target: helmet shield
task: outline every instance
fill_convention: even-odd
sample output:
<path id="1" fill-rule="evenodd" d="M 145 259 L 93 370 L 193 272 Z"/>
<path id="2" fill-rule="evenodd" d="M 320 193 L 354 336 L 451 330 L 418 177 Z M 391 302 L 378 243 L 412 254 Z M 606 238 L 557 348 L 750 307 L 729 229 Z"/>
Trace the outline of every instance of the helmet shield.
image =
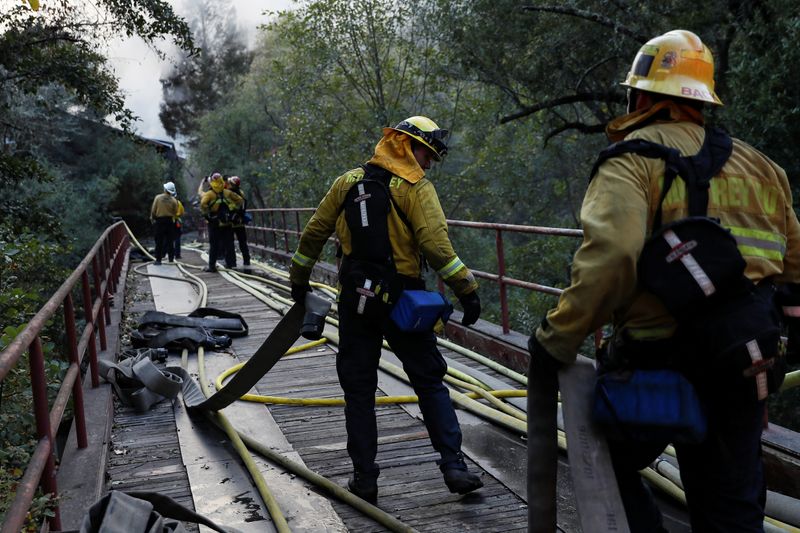
<path id="1" fill-rule="evenodd" d="M 449 130 L 441 129 L 431 119 L 421 116 L 415 116 L 402 121 L 392 128 L 384 128 L 384 135 L 391 130 L 402 132 L 407 134 L 432 150 L 435 160 L 440 162 L 446 154 L 448 149 L 445 140 L 449 134 Z"/>

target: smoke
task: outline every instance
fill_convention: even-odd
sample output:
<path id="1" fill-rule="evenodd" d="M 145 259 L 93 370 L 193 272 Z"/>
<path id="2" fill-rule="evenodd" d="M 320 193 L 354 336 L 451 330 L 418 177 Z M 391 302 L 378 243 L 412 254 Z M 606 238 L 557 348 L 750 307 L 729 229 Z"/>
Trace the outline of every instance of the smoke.
<path id="1" fill-rule="evenodd" d="M 112 43 L 107 56 L 119 80 L 120 87 L 125 97 L 126 105 L 139 119 L 134 126 L 136 133 L 144 137 L 170 141 L 158 118 L 160 104 L 162 100 L 162 89 L 159 80 L 171 67 L 171 59 L 177 52 L 171 47 L 163 45 L 162 49 L 168 56 L 163 60 L 139 38 L 128 38 Z M 239 27 L 243 33 L 249 46 L 253 46 L 257 33 L 257 27 L 270 21 L 270 15 L 266 13 L 292 9 L 293 0 L 244 0 L 236 2 L 227 0 L 234 6 Z M 176 13 L 187 18 L 190 0 L 170 0 Z"/>

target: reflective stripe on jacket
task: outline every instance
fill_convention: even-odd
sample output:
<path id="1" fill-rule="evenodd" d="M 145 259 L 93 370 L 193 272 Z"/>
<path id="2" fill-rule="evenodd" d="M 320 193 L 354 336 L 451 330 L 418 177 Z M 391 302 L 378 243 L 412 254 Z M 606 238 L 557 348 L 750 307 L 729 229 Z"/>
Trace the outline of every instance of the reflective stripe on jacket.
<path id="1" fill-rule="evenodd" d="M 421 275 L 419 256 L 421 252 L 429 264 L 458 295 L 469 293 L 477 288 L 477 283 L 469 270 L 456 254 L 449 239 L 446 221 L 433 184 L 424 178 L 413 184 L 397 175 L 390 179 L 389 188 L 396 202 L 407 218 L 413 231 L 405 224 L 393 207 L 389 216 L 389 234 L 392 245 L 394 261 L 399 274 L 418 279 Z M 293 258 L 289 276 L 294 283 L 303 284 L 308 282 L 312 268 L 330 235 L 335 231 L 341 243 L 343 253 L 348 256 L 351 252 L 350 233 L 340 208 L 349 189 L 364 177 L 364 170 L 357 167 L 336 179 L 303 231 L 298 249 Z"/>
<path id="2" fill-rule="evenodd" d="M 558 306 L 547 314 L 549 328 L 536 330 L 537 338 L 550 354 L 564 362 L 574 361 L 578 349 L 585 337 L 604 324 L 613 323 L 616 329 L 624 328 L 641 338 L 663 338 L 672 334 L 676 326 L 674 320 L 655 296 L 637 287 L 636 276 L 637 259 L 648 236 L 659 200 L 664 177 L 664 161 L 629 153 L 604 161 L 588 188 L 580 212 L 585 239 L 574 257 L 571 286 L 560 296 Z M 785 172 L 768 158 L 742 141 L 734 139 L 733 152 L 720 174 L 711 180 L 708 216 L 718 218 L 734 235 L 747 265 L 745 275 L 756 282 L 773 275 L 776 281 L 800 283 L 800 225 L 792 207 L 791 193 Z M 704 127 L 689 121 L 671 121 L 652 124 L 632 131 L 625 139 L 644 139 L 679 149 L 683 155 L 694 155 L 700 150 L 704 136 Z M 676 179 L 663 202 L 663 224 L 688 216 L 685 185 L 681 179 Z"/>

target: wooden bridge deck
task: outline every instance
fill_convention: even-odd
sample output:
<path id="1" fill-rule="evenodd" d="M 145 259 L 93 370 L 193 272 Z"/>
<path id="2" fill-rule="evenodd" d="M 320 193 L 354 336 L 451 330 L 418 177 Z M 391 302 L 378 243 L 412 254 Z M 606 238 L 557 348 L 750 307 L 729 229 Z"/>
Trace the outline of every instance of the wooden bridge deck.
<path id="1" fill-rule="evenodd" d="M 420 531 L 524 531 L 527 525 L 527 506 L 522 498 L 485 469 L 468 458 L 470 469 L 482 475 L 485 487 L 475 493 L 464 496 L 448 493 L 436 463 L 436 456 L 415 406 L 386 405 L 377 407 L 379 442 L 378 462 L 381 466 L 378 507 Z M 154 490 L 168 494 L 183 504 L 191 504 L 191 489 L 178 442 L 173 410 L 169 402 L 163 402 L 144 415 L 137 415 L 127 408 L 116 405 L 108 470 L 109 488 L 131 490 Z M 273 405 L 268 408 L 286 438 L 310 469 L 345 487 L 352 467 L 346 452 L 346 434 L 342 407 L 312 407 Z M 260 394 L 295 397 L 342 397 L 335 370 L 335 346 L 326 345 L 282 359 L 256 386 Z M 247 293 L 224 280 L 220 275 L 202 273 L 209 290 L 208 306 L 241 313 L 250 326 L 250 336 L 235 340 L 232 347 L 241 362 L 248 359 L 282 316 Z M 332 505 L 349 531 L 385 531 L 383 527 L 342 502 L 333 499 Z M 141 297 L 131 298 L 126 309 L 129 324 L 135 325 L 139 314 L 154 307 L 149 296 L 149 281 L 137 276 L 129 284 Z M 499 435 L 504 442 L 515 444 L 524 454 L 524 441 L 504 430 L 480 428 L 476 431 L 465 427 L 465 443 L 468 431 L 475 435 Z M 456 354 L 444 351 L 444 355 L 472 365 Z M 190 261 L 199 263 L 195 254 L 185 254 Z"/>

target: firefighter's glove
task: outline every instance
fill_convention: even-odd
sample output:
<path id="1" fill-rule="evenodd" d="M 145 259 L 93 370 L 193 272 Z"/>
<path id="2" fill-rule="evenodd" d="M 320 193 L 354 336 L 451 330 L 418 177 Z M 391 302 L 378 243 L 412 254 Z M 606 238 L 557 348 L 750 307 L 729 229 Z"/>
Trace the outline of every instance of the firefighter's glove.
<path id="1" fill-rule="evenodd" d="M 528 347 L 531 357 L 530 367 L 535 371 L 539 370 L 551 373 L 555 373 L 563 366 L 562 362 L 554 358 L 544 347 L 538 340 L 535 331 L 528 340 Z"/>
<path id="2" fill-rule="evenodd" d="M 463 315 L 461 323 L 464 326 L 469 326 L 476 323 L 481 313 L 481 305 L 479 296 L 476 289 L 475 290 L 467 294 L 459 296 L 459 301 L 463 309 Z"/>
<path id="3" fill-rule="evenodd" d="M 299 284 L 291 283 L 291 295 L 292 299 L 296 302 L 304 305 L 305 297 L 306 293 L 311 292 L 312 290 L 309 284 Z"/>

